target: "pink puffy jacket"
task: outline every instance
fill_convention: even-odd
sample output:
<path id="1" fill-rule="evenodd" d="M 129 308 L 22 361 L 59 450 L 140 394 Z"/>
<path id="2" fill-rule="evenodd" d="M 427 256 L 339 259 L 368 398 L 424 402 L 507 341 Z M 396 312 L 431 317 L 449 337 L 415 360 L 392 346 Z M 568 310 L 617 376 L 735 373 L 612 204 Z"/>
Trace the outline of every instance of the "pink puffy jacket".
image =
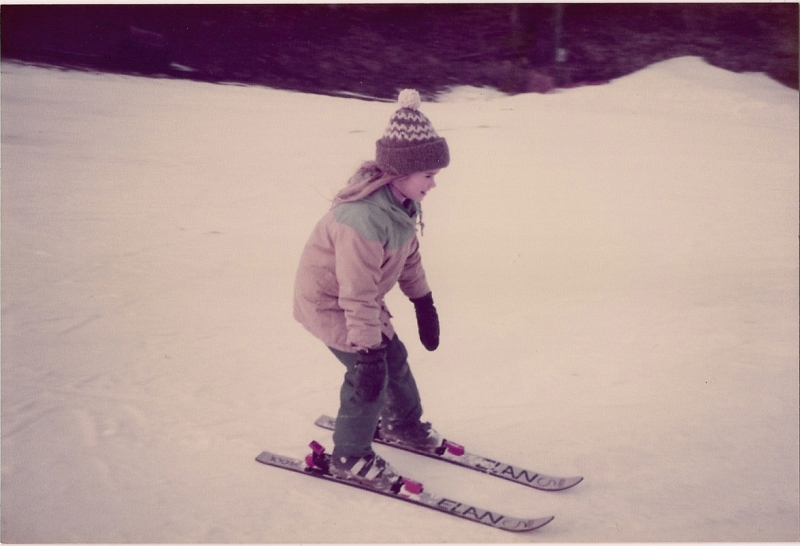
<path id="1" fill-rule="evenodd" d="M 398 283 L 406 297 L 417 298 L 430 292 L 422 265 L 415 228 L 418 204 L 411 202 L 405 208 L 396 198 L 388 187 L 384 186 L 360 201 L 338 204 L 318 222 L 302 253 L 296 279 L 294 297 L 294 317 L 315 336 L 334 349 L 351 352 L 378 346 L 384 334 L 391 339 L 394 335 L 391 316 L 384 302 L 385 295 Z"/>

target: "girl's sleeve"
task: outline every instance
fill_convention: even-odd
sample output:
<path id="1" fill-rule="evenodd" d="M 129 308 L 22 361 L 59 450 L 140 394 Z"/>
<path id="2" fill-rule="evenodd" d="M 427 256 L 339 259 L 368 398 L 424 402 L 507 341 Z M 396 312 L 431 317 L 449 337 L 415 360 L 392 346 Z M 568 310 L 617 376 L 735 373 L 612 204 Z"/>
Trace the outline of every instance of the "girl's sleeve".
<path id="1" fill-rule="evenodd" d="M 402 272 L 398 282 L 402 292 L 409 298 L 418 298 L 428 294 L 431 290 L 427 282 L 425 272 L 422 265 L 418 239 L 415 236 L 411 244 L 410 253 L 406 261 Z"/>

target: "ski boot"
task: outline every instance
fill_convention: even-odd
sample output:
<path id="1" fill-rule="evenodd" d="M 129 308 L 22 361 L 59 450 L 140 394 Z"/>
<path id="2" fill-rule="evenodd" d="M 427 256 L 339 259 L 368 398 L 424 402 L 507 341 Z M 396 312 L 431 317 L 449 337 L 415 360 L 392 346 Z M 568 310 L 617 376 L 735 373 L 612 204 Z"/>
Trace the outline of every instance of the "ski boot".
<path id="1" fill-rule="evenodd" d="M 442 437 L 432 427 L 431 423 L 428 422 L 422 423 L 418 421 L 410 425 L 402 426 L 381 423 L 380 433 L 383 439 L 400 446 L 423 451 L 435 451 L 442 443 Z"/>
<path id="2" fill-rule="evenodd" d="M 320 462 L 324 461 L 325 471 L 336 478 L 349 481 L 354 481 L 374 489 L 390 491 L 402 487 L 402 478 L 399 473 L 382 458 L 373 452 L 363 456 L 325 456 L 323 460 L 324 447 L 312 441 L 312 454 L 308 456 L 307 463 L 311 466 L 321 467 Z"/>
<path id="3" fill-rule="evenodd" d="M 383 492 L 388 492 L 408 498 L 421 495 L 424 489 L 423 485 L 419 482 L 402 477 L 384 460 L 373 452 L 363 457 L 339 457 L 335 459 L 326 453 L 324 446 L 313 440 L 309 445 L 313 451 L 305 458 L 307 472 L 320 472 L 338 479 L 355 482 L 360 485 Z"/>
<path id="4" fill-rule="evenodd" d="M 439 433 L 434 430 L 429 422 L 417 422 L 412 425 L 403 427 L 380 424 L 376 437 L 398 447 L 415 451 L 429 452 L 440 456 L 446 453 L 458 457 L 465 455 L 464 447 L 443 438 Z"/>

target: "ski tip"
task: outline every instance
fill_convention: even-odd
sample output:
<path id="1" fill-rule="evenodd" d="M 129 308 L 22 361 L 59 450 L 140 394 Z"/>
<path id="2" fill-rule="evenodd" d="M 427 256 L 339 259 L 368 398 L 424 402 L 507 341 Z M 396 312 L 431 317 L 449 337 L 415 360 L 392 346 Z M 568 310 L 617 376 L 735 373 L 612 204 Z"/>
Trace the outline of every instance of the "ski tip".
<path id="1" fill-rule="evenodd" d="M 519 533 L 533 531 L 540 529 L 554 520 L 555 516 L 548 516 L 525 520 L 517 520 L 513 522 L 507 520 L 501 528 L 510 531 Z"/>
<path id="2" fill-rule="evenodd" d="M 539 518 L 541 522 L 537 528 L 537 529 L 542 527 L 552 522 L 555 518 L 555 516 L 547 516 L 549 517 Z"/>
<path id="3" fill-rule="evenodd" d="M 582 482 L 584 478 L 580 476 L 575 477 L 559 478 L 548 476 L 539 476 L 535 482 L 527 482 L 530 486 L 541 491 L 554 492 L 564 491 L 572 488 Z M 517 483 L 526 483 L 518 480 Z"/>
<path id="4" fill-rule="evenodd" d="M 569 489 L 581 483 L 584 479 L 584 477 L 580 476 L 576 476 L 578 477 L 566 478 L 564 486 L 562 490 L 564 490 Z"/>

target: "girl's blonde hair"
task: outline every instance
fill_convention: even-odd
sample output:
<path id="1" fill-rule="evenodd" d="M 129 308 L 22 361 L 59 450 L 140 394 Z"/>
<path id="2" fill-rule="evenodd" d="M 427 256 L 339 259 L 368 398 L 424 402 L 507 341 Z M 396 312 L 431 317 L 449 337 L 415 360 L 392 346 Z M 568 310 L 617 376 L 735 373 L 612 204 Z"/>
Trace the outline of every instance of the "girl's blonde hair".
<path id="1" fill-rule="evenodd" d="M 382 187 L 387 185 L 393 182 L 407 177 L 407 175 L 400 175 L 393 171 L 380 165 L 374 161 L 365 161 L 360 167 L 356 173 L 349 179 L 347 184 L 343 189 L 338 192 L 333 201 L 332 207 L 342 203 L 352 202 L 360 200 L 370 195 Z"/>

